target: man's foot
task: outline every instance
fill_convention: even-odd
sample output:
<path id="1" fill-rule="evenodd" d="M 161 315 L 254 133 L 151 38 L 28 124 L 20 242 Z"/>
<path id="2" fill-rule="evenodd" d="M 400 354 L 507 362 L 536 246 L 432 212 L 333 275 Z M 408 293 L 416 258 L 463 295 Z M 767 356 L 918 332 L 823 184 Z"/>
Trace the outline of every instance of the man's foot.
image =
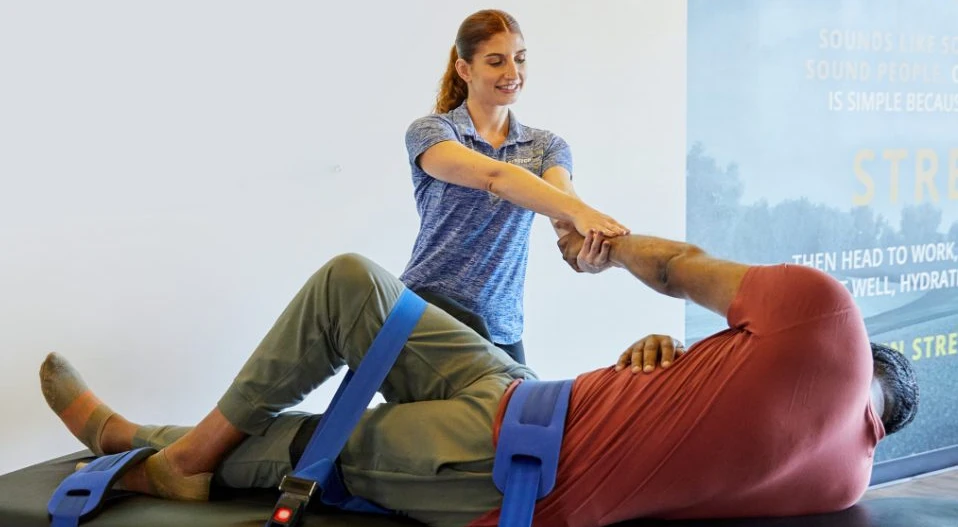
<path id="1" fill-rule="evenodd" d="M 103 432 L 107 422 L 116 414 L 89 389 L 79 374 L 66 359 L 55 353 L 50 353 L 40 368 L 41 389 L 49 406 L 65 424 L 72 434 L 91 450 L 97 457 L 104 454 L 103 441 Z"/>
<path id="2" fill-rule="evenodd" d="M 149 457 L 142 463 L 132 468 L 112 487 L 116 490 L 133 491 L 173 500 L 190 501 L 209 501 L 212 473 L 203 473 L 186 476 L 173 466 L 166 454 L 165 449 Z M 78 462 L 75 467 L 78 471 L 90 463 L 87 462 Z"/>
<path id="3" fill-rule="evenodd" d="M 202 473 L 190 475 L 185 475 L 175 468 L 166 454 L 166 448 L 146 459 L 144 463 L 147 493 L 167 499 L 191 501 L 208 501 L 212 477 L 212 473 Z"/>

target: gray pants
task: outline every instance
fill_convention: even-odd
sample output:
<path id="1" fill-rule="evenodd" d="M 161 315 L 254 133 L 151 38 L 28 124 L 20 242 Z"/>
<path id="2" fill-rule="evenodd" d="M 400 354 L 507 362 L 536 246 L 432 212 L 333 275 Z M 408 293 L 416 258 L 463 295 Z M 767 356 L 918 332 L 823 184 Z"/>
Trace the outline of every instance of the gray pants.
<path id="1" fill-rule="evenodd" d="M 490 478 L 494 456 L 492 425 L 503 392 L 515 378 L 535 378 L 534 373 L 448 314 L 430 304 L 414 330 L 380 390 L 387 402 L 365 412 L 339 457 L 346 485 L 352 493 L 435 526 L 460 526 L 501 504 L 501 496 Z M 405 286 L 374 262 L 357 255 L 342 255 L 331 260 L 308 280 L 245 364 L 217 405 L 232 425 L 251 435 L 217 468 L 216 482 L 235 488 L 275 487 L 290 469 L 289 446 L 307 415 L 281 411 L 294 405 L 344 366 L 357 367 Z M 138 431 L 134 446 L 164 447 L 182 435 L 188 428 L 144 426 Z"/>

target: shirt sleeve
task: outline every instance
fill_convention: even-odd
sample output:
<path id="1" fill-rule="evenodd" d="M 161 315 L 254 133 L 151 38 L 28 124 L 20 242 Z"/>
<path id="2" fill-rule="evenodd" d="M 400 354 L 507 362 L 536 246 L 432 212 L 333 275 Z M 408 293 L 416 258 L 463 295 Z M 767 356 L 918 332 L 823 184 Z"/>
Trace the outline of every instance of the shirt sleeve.
<path id="1" fill-rule="evenodd" d="M 570 173 L 570 178 L 573 173 L 573 161 L 571 149 L 564 139 L 558 136 L 553 134 L 549 143 L 545 150 L 543 157 L 542 168 L 543 172 L 555 166 L 560 166 L 564 168 Z"/>
<path id="2" fill-rule="evenodd" d="M 773 333 L 823 318 L 853 311 L 859 316 L 853 297 L 842 283 L 822 271 L 810 267 L 793 264 L 780 264 L 765 266 L 753 266 L 747 272 L 729 310 L 727 318 L 730 327 L 742 329 L 758 335 Z"/>
<path id="3" fill-rule="evenodd" d="M 418 157 L 431 147 L 441 142 L 450 140 L 458 141 L 453 125 L 438 115 L 428 115 L 414 121 L 407 130 L 405 138 L 406 146 L 410 164 L 418 166 Z"/>

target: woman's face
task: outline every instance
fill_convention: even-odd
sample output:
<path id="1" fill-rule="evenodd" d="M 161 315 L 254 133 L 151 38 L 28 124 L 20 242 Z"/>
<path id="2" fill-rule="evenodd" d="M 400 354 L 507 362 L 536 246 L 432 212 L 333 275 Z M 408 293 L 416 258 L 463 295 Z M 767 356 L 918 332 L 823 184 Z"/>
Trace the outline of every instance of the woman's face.
<path id="1" fill-rule="evenodd" d="M 524 84 L 526 73 L 526 49 L 521 35 L 508 32 L 501 32 L 481 43 L 473 57 L 471 64 L 459 58 L 456 65 L 458 73 L 468 85 L 470 98 L 482 104 L 504 106 L 516 102 Z"/>

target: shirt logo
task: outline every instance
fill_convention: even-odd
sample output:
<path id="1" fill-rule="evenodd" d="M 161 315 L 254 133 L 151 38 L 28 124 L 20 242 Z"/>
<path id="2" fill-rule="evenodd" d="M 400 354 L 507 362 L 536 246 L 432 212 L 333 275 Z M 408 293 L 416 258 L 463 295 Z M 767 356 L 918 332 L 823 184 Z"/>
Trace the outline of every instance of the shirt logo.
<path id="1" fill-rule="evenodd" d="M 510 159 L 509 163 L 518 165 L 531 163 L 532 162 L 532 158 L 516 158 L 511 160 Z"/>

